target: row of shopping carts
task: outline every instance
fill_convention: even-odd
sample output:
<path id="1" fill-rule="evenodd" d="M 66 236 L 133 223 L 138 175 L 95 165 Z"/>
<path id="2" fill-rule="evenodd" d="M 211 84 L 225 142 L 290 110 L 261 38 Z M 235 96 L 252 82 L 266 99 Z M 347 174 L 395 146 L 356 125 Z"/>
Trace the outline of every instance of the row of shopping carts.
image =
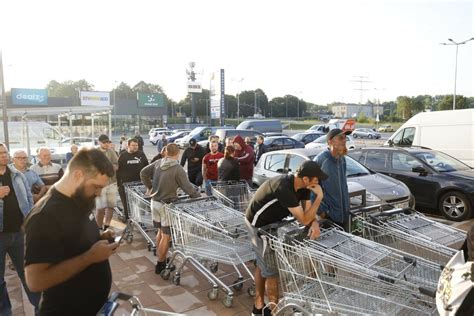
<path id="1" fill-rule="evenodd" d="M 299 312 L 307 315 L 323 313 L 412 315 L 437 313 L 434 298 L 439 277 L 444 266 L 465 241 L 465 233 L 457 229 L 434 221 L 413 210 L 408 209 L 362 208 L 352 211 L 353 233 L 348 233 L 333 224 L 321 229 L 321 236 L 316 240 L 308 240 L 306 231 L 294 222 L 279 227 L 263 228 L 261 233 L 268 238 L 275 266 L 278 268 L 283 296 L 274 312 L 283 315 Z M 213 186 L 213 197 L 190 199 L 184 196 L 166 206 L 172 229 L 173 248 L 169 265 L 162 273 L 163 280 L 171 278 L 174 284 L 179 285 L 183 267 L 189 263 L 210 282 L 211 288 L 208 294 L 209 299 L 216 299 L 221 288 L 225 293 L 224 306 L 232 307 L 234 293 L 248 283 L 248 294 L 254 295 L 253 277 L 250 270 L 254 256 L 245 225 L 244 212 L 254 193 L 245 182 L 217 183 Z M 142 184 L 126 184 L 131 223 L 147 240 L 149 249 L 155 249 L 149 199 L 145 195 L 145 189 Z M 171 276 L 170 264 L 180 261 L 175 273 Z M 226 273 L 215 274 L 221 265 L 229 267 Z"/>

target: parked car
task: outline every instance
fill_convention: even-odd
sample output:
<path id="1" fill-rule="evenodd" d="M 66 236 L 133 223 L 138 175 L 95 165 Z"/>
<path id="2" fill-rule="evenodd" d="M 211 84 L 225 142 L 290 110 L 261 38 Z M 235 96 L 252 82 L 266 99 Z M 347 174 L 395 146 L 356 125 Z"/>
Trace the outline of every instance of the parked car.
<path id="1" fill-rule="evenodd" d="M 318 138 L 314 141 L 305 145 L 305 148 L 323 148 L 323 149 L 327 147 L 327 136 L 325 135 Z M 356 145 L 354 141 L 351 136 L 346 136 L 346 148 L 347 146 L 348 150 L 351 150 L 356 148 Z"/>
<path id="2" fill-rule="evenodd" d="M 180 149 L 187 148 L 189 145 L 189 141 L 190 139 L 194 139 L 198 142 L 205 140 L 208 140 L 208 137 L 213 134 L 219 129 L 233 129 L 233 127 L 220 126 L 212 127 L 204 126 L 200 126 L 202 127 L 197 127 L 192 130 L 189 134 L 184 137 L 179 139 L 175 142 L 178 146 Z"/>
<path id="3" fill-rule="evenodd" d="M 259 133 L 261 132 L 250 130 L 246 130 L 226 129 L 220 129 L 216 130 L 215 135 L 219 136 L 219 141 L 223 144 L 225 144 L 225 139 L 229 137 L 233 138 L 234 137 L 238 135 L 245 139 L 246 137 L 250 137 L 250 143 L 253 147 L 256 143 L 257 137 L 263 133 Z M 197 142 L 200 146 L 207 147 L 208 145 L 208 139 Z"/>
<path id="4" fill-rule="evenodd" d="M 188 135 L 190 132 L 190 130 L 184 130 L 186 131 L 181 131 L 175 132 L 171 135 L 168 138 L 167 136 L 168 143 L 172 143 L 179 139 L 184 137 Z"/>
<path id="5" fill-rule="evenodd" d="M 394 132 L 394 130 L 392 126 L 387 124 L 385 125 L 381 125 L 378 129 L 377 131 L 380 132 Z"/>
<path id="6" fill-rule="evenodd" d="M 151 143 L 154 145 L 156 145 L 159 140 L 163 138 L 161 137 L 164 135 L 168 136 L 166 137 L 173 135 L 173 132 L 169 130 L 157 130 L 159 131 L 155 131 L 154 134 L 150 135 L 149 138 L 150 143 Z"/>
<path id="7" fill-rule="evenodd" d="M 98 140 L 97 138 L 92 139 L 91 137 L 73 137 L 72 139 L 72 143 L 77 145 L 78 146 L 94 147 L 99 145 Z M 71 142 L 71 138 L 69 137 L 65 137 L 61 142 L 61 146 L 68 146 Z"/>
<path id="8" fill-rule="evenodd" d="M 454 111 L 450 110 L 444 111 L 425 112 L 417 114 L 404 123 L 389 139 L 385 145 L 406 146 L 422 146 L 441 151 L 458 159 L 471 167 L 474 167 L 474 136 L 474 109 L 463 109 Z"/>
<path id="9" fill-rule="evenodd" d="M 351 134 L 352 137 L 355 138 L 362 138 L 377 139 L 381 138 L 381 137 L 380 133 L 376 132 L 372 129 L 366 128 L 357 128 L 359 129 L 355 129 Z"/>
<path id="10" fill-rule="evenodd" d="M 264 141 L 264 145 L 266 145 L 267 150 L 270 151 L 298 148 L 304 148 L 305 144 L 301 142 L 289 137 L 283 136 L 272 136 L 270 137 L 266 137 Z"/>
<path id="11" fill-rule="evenodd" d="M 409 188 L 402 182 L 385 175 L 371 171 L 350 157 L 346 157 L 347 169 L 347 178 L 349 189 L 357 187 L 357 185 L 349 185 L 352 183 L 358 184 L 366 189 L 367 206 L 382 204 L 389 204 L 395 207 L 414 207 L 415 200 L 411 194 Z M 252 181 L 254 186 L 259 186 L 268 179 L 280 175 L 295 172 L 298 167 L 306 160 L 313 160 L 324 149 L 320 148 L 314 148 L 312 149 L 299 149 L 276 151 L 265 153 L 254 168 L 254 173 Z M 361 204 L 355 202 L 350 204 Z"/>
<path id="12" fill-rule="evenodd" d="M 280 120 L 274 120 L 266 119 L 264 120 L 246 120 L 239 124 L 236 129 L 247 129 L 254 130 L 258 131 L 262 133 L 272 132 L 276 132 L 281 133 L 282 131 L 282 125 Z"/>
<path id="13" fill-rule="evenodd" d="M 292 136 L 291 138 L 304 143 L 305 145 L 317 139 L 322 136 L 326 135 L 325 133 L 319 132 L 302 132 L 304 133 L 299 133 Z"/>
<path id="14" fill-rule="evenodd" d="M 154 132 L 163 131 L 169 131 L 169 129 L 167 128 L 151 128 L 148 134 L 150 136 L 154 135 L 156 133 Z"/>
<path id="15" fill-rule="evenodd" d="M 307 132 L 318 132 L 325 133 L 326 129 L 324 124 L 317 124 L 310 127 L 310 128 L 305 131 Z"/>
<path id="16" fill-rule="evenodd" d="M 449 220 L 460 221 L 471 218 L 474 204 L 474 169 L 454 158 L 442 152 L 421 147 L 384 147 L 371 147 L 350 151 L 349 155 L 372 170 L 388 175 L 405 183 L 410 189 L 416 200 L 417 205 L 432 209 L 436 209 Z"/>

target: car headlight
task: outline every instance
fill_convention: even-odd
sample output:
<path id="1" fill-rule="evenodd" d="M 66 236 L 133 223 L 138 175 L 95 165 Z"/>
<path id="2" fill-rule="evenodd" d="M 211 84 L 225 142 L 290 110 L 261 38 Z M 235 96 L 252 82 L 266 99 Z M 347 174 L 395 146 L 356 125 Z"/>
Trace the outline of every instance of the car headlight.
<path id="1" fill-rule="evenodd" d="M 396 208 L 402 208 L 400 209 L 408 208 L 409 206 L 409 201 L 405 201 L 407 202 L 397 203 L 393 205 Z"/>
<path id="2" fill-rule="evenodd" d="M 377 202 L 382 201 L 379 197 L 372 193 L 368 191 L 366 191 L 366 201 L 371 202 Z"/>

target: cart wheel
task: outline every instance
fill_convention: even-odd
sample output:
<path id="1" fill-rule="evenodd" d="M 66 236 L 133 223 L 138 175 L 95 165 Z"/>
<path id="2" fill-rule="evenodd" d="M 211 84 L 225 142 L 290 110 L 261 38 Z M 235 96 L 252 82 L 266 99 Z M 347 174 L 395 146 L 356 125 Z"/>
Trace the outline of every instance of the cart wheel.
<path id="1" fill-rule="evenodd" d="M 156 247 L 154 247 L 153 250 L 153 255 L 156 256 Z"/>
<path id="2" fill-rule="evenodd" d="M 213 288 L 213 289 L 209 291 L 207 295 L 210 301 L 211 300 L 216 300 L 218 296 L 218 288 Z"/>
<path id="3" fill-rule="evenodd" d="M 212 263 L 209 267 L 211 272 L 214 273 L 216 273 L 218 270 L 218 263 Z"/>
<path id="4" fill-rule="evenodd" d="M 163 280 L 168 280 L 170 276 L 170 271 L 171 273 L 170 269 L 168 269 L 164 268 L 166 269 L 162 270 L 160 274 Z"/>
<path id="5" fill-rule="evenodd" d="M 128 235 L 126 240 L 128 243 L 132 243 L 133 241 L 133 235 L 131 234 L 129 235 Z"/>
<path id="6" fill-rule="evenodd" d="M 233 289 L 236 289 L 234 290 L 238 291 L 242 290 L 243 286 L 243 278 L 238 278 L 232 285 Z"/>
<path id="7" fill-rule="evenodd" d="M 233 303 L 233 296 L 231 296 L 227 295 L 223 302 L 224 306 L 228 308 L 232 307 Z"/>
<path id="8" fill-rule="evenodd" d="M 255 297 L 256 293 L 256 290 L 255 285 L 251 285 L 253 286 L 250 286 L 247 290 L 248 295 L 252 297 Z"/>
<path id="9" fill-rule="evenodd" d="M 172 280 L 173 284 L 178 285 L 176 286 L 180 285 L 180 277 L 179 275 L 175 275 Z"/>
<path id="10" fill-rule="evenodd" d="M 149 243 L 148 241 L 147 246 L 148 251 L 151 251 L 152 248 L 151 243 Z"/>

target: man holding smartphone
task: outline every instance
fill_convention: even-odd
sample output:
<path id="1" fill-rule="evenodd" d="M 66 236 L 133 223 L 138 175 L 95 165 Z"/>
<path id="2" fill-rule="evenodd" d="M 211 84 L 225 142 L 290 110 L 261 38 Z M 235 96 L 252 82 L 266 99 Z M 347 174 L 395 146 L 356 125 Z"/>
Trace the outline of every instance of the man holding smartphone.
<path id="1" fill-rule="evenodd" d="M 108 259 L 119 245 L 108 241 L 114 236 L 110 230 L 100 233 L 92 212 L 95 206 L 95 198 L 101 194 L 101 190 L 109 184 L 109 177 L 114 175 L 113 165 L 99 149 L 81 149 L 70 161 L 63 177 L 53 185 L 43 198 L 37 203 L 25 220 L 26 242 L 25 267 L 27 285 L 33 291 L 42 293 L 42 299 L 40 303 L 40 315 L 95 315 L 106 301 L 111 287 L 112 276 Z"/>

